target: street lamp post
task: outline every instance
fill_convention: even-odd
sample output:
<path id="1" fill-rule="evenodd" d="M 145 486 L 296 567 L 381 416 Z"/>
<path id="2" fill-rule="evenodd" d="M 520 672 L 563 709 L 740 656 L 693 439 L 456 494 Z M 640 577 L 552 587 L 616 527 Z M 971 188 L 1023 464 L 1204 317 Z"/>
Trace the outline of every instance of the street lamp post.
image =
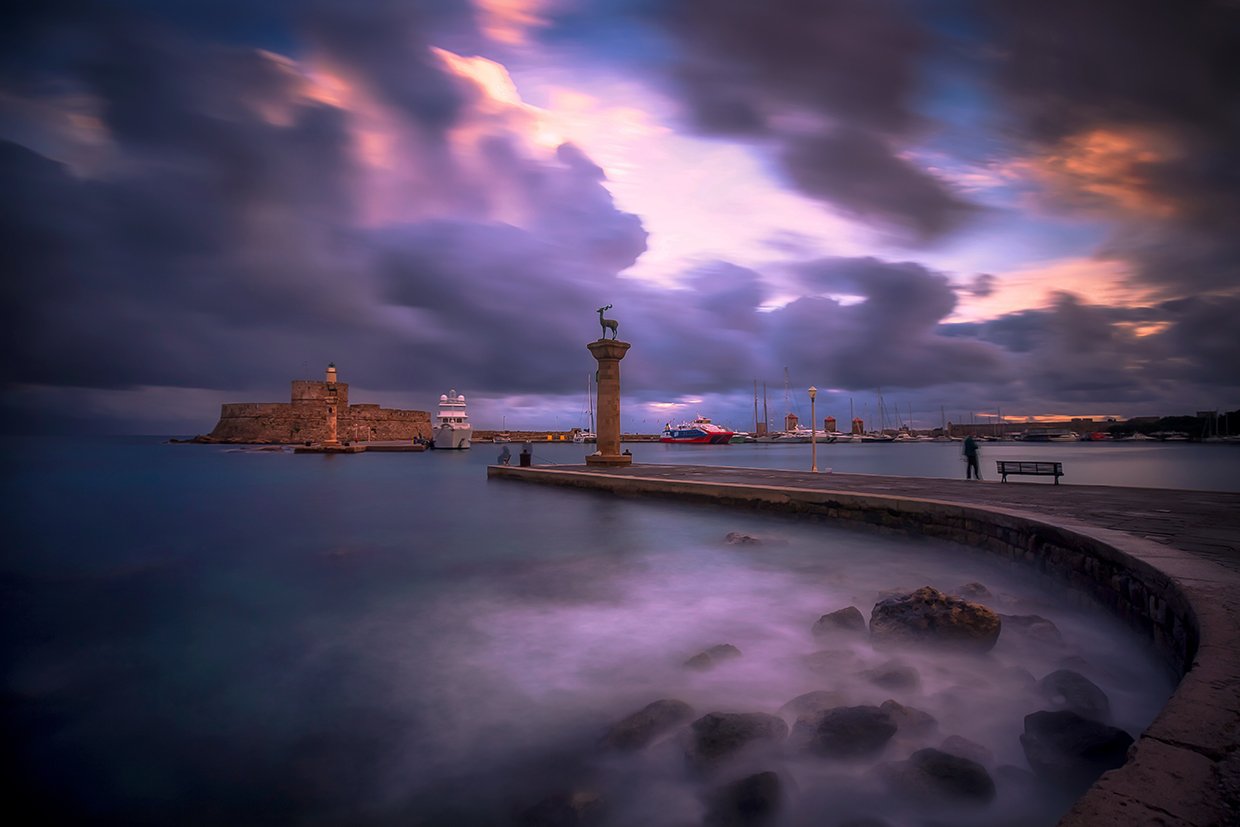
<path id="1" fill-rule="evenodd" d="M 816 387 L 812 386 L 808 389 L 811 405 L 811 471 L 816 473 L 818 470 L 816 462 L 816 419 L 815 400 L 817 392 Z"/>

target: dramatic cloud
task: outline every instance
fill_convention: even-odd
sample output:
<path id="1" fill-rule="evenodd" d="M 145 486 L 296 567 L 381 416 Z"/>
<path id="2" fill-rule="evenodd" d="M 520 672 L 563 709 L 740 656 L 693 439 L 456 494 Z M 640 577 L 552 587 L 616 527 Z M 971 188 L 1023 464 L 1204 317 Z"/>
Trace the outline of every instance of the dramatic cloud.
<path id="1" fill-rule="evenodd" d="M 293 375 L 314 375 L 331 359 L 366 393 L 420 408 L 451 385 L 497 405 L 516 397 L 544 412 L 580 396 L 599 305 L 609 304 L 634 348 L 625 364 L 625 393 L 636 404 L 708 399 L 741 422 L 753 381 L 780 377 L 858 393 L 879 387 L 933 405 L 971 399 L 1023 409 L 1107 403 L 1140 413 L 1226 405 L 1240 390 L 1233 354 L 1240 270 L 1236 36 L 1235 4 L 996 2 L 959 17 L 901 3 L 796 0 L 603 4 L 593 29 L 565 25 L 566 4 L 531 0 L 173 4 L 64 2 L 29 6 L 0 32 L 0 239 L 7 253 L 2 343 L 15 358 L 4 381 L 9 426 L 89 413 L 124 423 L 127 407 L 208 428 L 215 402 L 279 397 Z M 675 134 L 677 111 L 694 133 Z M 751 244 L 729 237 L 753 225 Z"/>
<path id="2" fill-rule="evenodd" d="M 1240 284 L 1240 243 L 1231 225 L 1240 208 L 1240 8 L 1233 3 L 1199 0 L 1173 4 L 1119 0 L 1079 3 L 1068 0 L 1015 0 L 984 6 L 987 34 L 994 38 L 986 55 L 1007 117 L 1033 157 L 1035 165 L 1050 179 L 1047 195 L 1054 208 L 1106 210 L 1118 225 L 1107 254 L 1131 260 L 1136 278 L 1168 295 L 1190 295 L 1205 290 L 1235 291 Z"/>
<path id="3" fill-rule="evenodd" d="M 707 134 L 746 137 L 769 142 L 789 179 L 805 194 L 920 243 L 939 239 L 959 226 L 974 209 L 945 182 L 901 155 L 926 123 L 913 106 L 930 36 L 899 2 L 852 3 L 845 0 L 778 0 L 764 4 L 740 0 L 676 0 L 658 6 L 657 18 L 677 39 L 680 51 L 672 70 L 675 85 L 695 125 Z"/>

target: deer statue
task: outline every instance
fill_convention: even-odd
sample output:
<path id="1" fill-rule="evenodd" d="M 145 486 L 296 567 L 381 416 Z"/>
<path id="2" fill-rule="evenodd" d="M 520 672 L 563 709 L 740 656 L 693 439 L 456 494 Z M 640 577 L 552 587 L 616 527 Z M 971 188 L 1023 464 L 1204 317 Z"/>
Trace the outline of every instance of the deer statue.
<path id="1" fill-rule="evenodd" d="M 612 331 L 612 340 L 616 339 L 618 335 L 618 321 L 611 319 L 606 319 L 603 315 L 604 311 L 611 309 L 612 305 L 609 304 L 597 310 L 604 335 L 600 337 L 600 341 L 606 339 L 608 330 Z"/>

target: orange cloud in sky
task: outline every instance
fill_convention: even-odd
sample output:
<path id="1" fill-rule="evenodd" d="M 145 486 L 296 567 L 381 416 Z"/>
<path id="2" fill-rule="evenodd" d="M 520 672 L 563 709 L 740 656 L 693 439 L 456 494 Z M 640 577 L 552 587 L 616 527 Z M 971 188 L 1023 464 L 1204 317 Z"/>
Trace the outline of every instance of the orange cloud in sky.
<path id="1" fill-rule="evenodd" d="M 1158 218 L 1173 215 L 1177 205 L 1150 192 L 1142 166 L 1171 160 L 1177 154 L 1170 141 L 1150 131 L 1099 128 L 1065 138 L 1046 154 L 1015 163 L 1015 168 L 1046 188 L 1053 196 L 1079 206 L 1117 207 L 1126 212 Z"/>
<path id="2" fill-rule="evenodd" d="M 540 13 L 547 5 L 546 0 L 475 0 L 479 25 L 485 35 L 497 42 L 509 45 L 522 45 L 528 42 L 526 35 L 529 30 L 546 25 L 547 21 Z"/>
<path id="3" fill-rule="evenodd" d="M 1120 260 L 1083 257 L 1057 260 L 995 274 L 992 291 L 988 297 L 962 293 L 949 322 L 978 321 L 1014 312 L 1052 306 L 1056 293 L 1066 292 L 1078 295 L 1087 303 L 1126 306 L 1148 303 L 1154 297 L 1150 290 L 1133 286 L 1129 264 Z"/>

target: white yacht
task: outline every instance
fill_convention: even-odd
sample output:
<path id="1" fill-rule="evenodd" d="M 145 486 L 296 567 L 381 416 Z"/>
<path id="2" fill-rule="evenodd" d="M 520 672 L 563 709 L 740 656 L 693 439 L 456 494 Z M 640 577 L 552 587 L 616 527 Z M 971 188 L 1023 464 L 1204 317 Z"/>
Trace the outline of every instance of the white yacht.
<path id="1" fill-rule="evenodd" d="M 455 389 L 451 389 L 448 394 L 440 395 L 439 406 L 432 444 L 434 449 L 467 449 L 471 447 L 472 427 L 468 420 L 465 397 L 457 393 Z"/>

